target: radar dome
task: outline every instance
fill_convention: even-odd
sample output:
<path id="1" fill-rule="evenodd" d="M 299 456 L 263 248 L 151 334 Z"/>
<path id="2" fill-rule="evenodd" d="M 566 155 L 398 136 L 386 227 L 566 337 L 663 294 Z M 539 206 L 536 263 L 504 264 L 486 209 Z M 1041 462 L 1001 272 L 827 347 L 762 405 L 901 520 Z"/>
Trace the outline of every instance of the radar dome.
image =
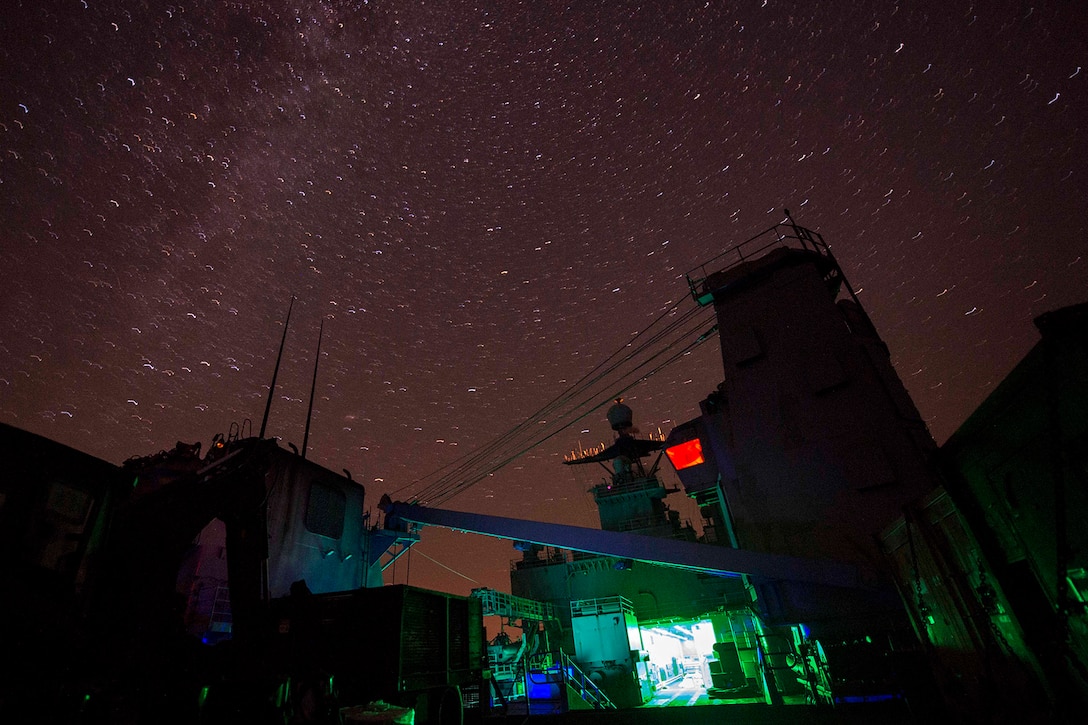
<path id="1" fill-rule="evenodd" d="M 631 428 L 633 424 L 633 413 L 630 407 L 624 404 L 621 399 L 616 399 L 615 404 L 607 411 L 607 418 L 611 426 L 614 431 L 620 431 Z"/>

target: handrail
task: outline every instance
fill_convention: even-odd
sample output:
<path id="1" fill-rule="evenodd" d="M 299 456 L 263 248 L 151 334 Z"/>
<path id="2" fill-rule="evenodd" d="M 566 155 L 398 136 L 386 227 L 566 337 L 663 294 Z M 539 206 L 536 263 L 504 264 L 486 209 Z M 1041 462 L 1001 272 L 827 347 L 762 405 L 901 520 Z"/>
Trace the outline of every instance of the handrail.
<path id="1" fill-rule="evenodd" d="M 613 481 L 600 483 L 589 489 L 597 498 L 603 498 L 646 491 L 665 487 L 657 476 L 639 476 L 617 482 Z"/>
<path id="2" fill-rule="evenodd" d="M 577 665 L 564 651 L 560 649 L 560 661 L 564 679 L 576 689 L 582 699 L 596 709 L 617 709 L 615 704 L 608 697 Z"/>
<path id="3" fill-rule="evenodd" d="M 504 616 L 511 619 L 518 618 L 539 621 L 550 621 L 556 619 L 553 603 L 547 602 L 542 602 L 521 597 L 488 588 L 484 587 L 472 589 L 471 596 L 481 601 L 483 616 Z"/>
<path id="4" fill-rule="evenodd" d="M 693 298 L 697 300 L 702 296 L 698 289 L 711 275 L 725 271 L 741 264 L 774 248 L 791 248 L 814 252 L 822 256 L 832 258 L 829 245 L 825 242 L 820 234 L 795 224 L 776 224 L 703 263 L 685 274 Z M 712 267 L 714 271 L 708 272 L 708 267 Z"/>

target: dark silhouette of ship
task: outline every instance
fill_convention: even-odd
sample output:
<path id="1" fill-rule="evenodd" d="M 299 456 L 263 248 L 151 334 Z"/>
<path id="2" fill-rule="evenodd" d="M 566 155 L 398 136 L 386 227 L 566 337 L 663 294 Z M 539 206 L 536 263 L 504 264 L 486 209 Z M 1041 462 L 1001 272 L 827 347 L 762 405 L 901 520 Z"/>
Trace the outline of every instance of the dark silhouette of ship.
<path id="1" fill-rule="evenodd" d="M 566 463 L 603 469 L 591 492 L 600 515 L 599 530 L 430 508 L 382 498 L 380 522 L 366 514 L 364 486 L 266 438 L 235 427 L 204 452 L 195 444 L 113 465 L 11 426 L 1 426 L 0 555 L 6 672 L 0 687 L 0 716 L 27 722 L 315 722 L 388 721 L 411 712 L 418 723 L 505 720 L 642 722 L 733 718 L 759 722 L 1074 722 L 1088 701 L 1088 528 L 1077 524 L 1088 512 L 1088 304 L 1056 310 L 1036 319 L 1041 340 L 943 447 L 936 445 L 892 366 L 888 351 L 821 235 L 793 224 L 786 219 L 687 275 L 694 302 L 715 308 L 723 363 L 723 382 L 698 403 L 698 415 L 658 440 L 638 437 L 634 411 L 618 398 L 606 414 L 616 439 Z M 417 541 L 422 526 L 443 526 L 512 540 L 520 556 L 511 569 L 511 593 L 483 589 L 462 597 L 405 586 L 382 586 L 382 570 Z M 703 519 L 699 534 L 666 501 L 680 493 L 695 500 Z M 481 617 L 494 615 L 522 633 L 486 638 Z M 680 482 L 665 484 L 662 466 Z"/>

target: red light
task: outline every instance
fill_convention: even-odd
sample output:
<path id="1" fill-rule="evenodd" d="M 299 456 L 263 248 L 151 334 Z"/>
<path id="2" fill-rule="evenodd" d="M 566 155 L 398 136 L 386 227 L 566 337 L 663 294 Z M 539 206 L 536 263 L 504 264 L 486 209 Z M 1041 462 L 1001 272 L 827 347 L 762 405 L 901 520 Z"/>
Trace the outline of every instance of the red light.
<path id="1" fill-rule="evenodd" d="M 693 466 L 704 463 L 705 460 L 702 454 L 702 448 L 700 440 L 697 438 L 670 447 L 666 449 L 666 453 L 670 460 L 676 470 L 681 470 Z"/>

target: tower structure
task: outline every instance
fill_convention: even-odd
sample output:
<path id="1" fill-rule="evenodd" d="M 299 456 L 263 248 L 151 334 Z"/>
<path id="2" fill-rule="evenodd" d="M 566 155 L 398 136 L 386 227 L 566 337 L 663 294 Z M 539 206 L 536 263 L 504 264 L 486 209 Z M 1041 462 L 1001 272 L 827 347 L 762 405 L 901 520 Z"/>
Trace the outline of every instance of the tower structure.
<path id="1" fill-rule="evenodd" d="M 753 550 L 854 563 L 874 573 L 868 591 L 842 591 L 787 582 L 764 582 L 757 585 L 764 614 L 771 622 L 811 622 L 814 628 L 855 632 L 865 619 L 874 623 L 902 616 L 902 606 L 892 583 L 876 575 L 883 568 L 876 534 L 909 503 L 937 485 L 932 459 L 937 447 L 891 364 L 890 355 L 821 235 L 791 224 L 771 227 L 687 275 L 692 294 L 698 304 L 715 306 L 723 360 L 723 383 L 701 403 L 701 416 L 671 431 L 667 449 L 688 494 L 701 505 L 709 534 L 721 544 Z"/>

